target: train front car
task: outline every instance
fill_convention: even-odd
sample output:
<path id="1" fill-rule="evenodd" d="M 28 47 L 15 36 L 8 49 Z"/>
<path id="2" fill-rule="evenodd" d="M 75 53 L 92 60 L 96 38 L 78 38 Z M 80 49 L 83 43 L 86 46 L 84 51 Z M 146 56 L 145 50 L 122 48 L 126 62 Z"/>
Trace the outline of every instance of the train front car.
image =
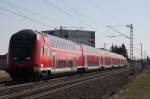
<path id="1" fill-rule="evenodd" d="M 77 44 L 68 40 L 63 39 L 38 32 L 37 32 L 30 30 L 22 30 L 12 36 L 10 41 L 9 48 L 9 61 L 9 73 L 12 78 L 17 80 L 20 79 L 48 78 L 52 76 L 50 75 L 57 74 L 58 74 L 70 72 L 76 72 L 78 68 L 82 68 L 83 64 L 82 55 L 82 48 Z"/>
<path id="2" fill-rule="evenodd" d="M 29 79 L 27 78 L 33 76 L 35 72 L 34 67 L 38 66 L 36 64 L 35 58 L 36 54 L 34 53 L 36 53 L 35 49 L 36 49 L 37 38 L 37 34 L 34 31 L 26 29 L 27 30 L 23 30 L 18 32 L 13 35 L 12 36 L 10 40 L 9 46 L 8 57 L 8 71 L 10 75 L 14 80 L 23 79 Z"/>

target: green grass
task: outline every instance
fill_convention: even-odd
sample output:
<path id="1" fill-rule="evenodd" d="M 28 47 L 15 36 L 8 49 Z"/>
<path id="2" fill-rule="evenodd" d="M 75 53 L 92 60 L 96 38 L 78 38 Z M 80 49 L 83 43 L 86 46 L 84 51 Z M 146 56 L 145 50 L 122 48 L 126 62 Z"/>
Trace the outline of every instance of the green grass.
<path id="1" fill-rule="evenodd" d="M 123 90 L 122 94 L 121 92 L 118 98 L 116 99 L 150 99 L 150 71 L 147 71 L 143 73 L 137 77 L 138 78 L 132 81 L 134 82 L 132 82 L 127 85 L 125 90 Z"/>

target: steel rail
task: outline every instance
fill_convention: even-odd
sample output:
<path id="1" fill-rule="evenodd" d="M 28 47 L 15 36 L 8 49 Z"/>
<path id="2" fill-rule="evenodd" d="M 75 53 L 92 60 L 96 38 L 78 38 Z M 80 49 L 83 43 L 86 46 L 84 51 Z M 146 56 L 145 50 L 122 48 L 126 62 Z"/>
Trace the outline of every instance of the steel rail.
<path id="1" fill-rule="evenodd" d="M 79 79 L 78 77 L 76 78 L 66 80 L 68 81 L 63 80 L 58 82 L 58 81 L 50 83 L 47 83 L 38 87 L 38 86 L 35 88 L 27 90 L 21 91 L 17 93 L 6 95 L 0 97 L 0 98 L 4 99 L 8 98 L 7 99 L 17 98 L 28 97 L 32 96 L 31 97 L 35 95 L 36 96 L 42 95 L 40 94 L 37 95 L 37 93 L 41 93 L 45 92 L 45 94 L 48 90 L 48 92 L 54 90 L 57 90 L 59 87 L 60 89 L 66 86 L 73 85 L 73 86 L 79 83 L 84 82 L 84 83 L 90 79 L 97 79 L 95 78 L 99 79 L 103 76 L 106 76 L 104 75 L 109 76 L 113 74 L 113 73 L 121 71 L 120 69 L 118 70 L 117 70 L 101 73 L 100 74 L 94 73 L 96 74 L 90 76 L 88 75 L 84 75 L 88 77 L 83 78 L 83 76 L 79 76 Z M 122 70 L 124 70 L 123 68 Z M 54 92 L 56 91 L 52 91 Z"/>

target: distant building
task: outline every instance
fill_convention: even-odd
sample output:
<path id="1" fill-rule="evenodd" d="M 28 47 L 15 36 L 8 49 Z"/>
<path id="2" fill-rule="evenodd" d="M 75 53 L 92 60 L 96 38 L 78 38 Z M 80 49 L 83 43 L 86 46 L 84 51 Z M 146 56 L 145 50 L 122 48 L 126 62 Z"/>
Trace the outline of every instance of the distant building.
<path id="1" fill-rule="evenodd" d="M 88 45 L 94 47 L 95 47 L 95 31 L 90 31 L 80 30 L 76 30 L 62 29 L 57 29 L 59 30 L 55 30 L 41 31 L 44 33 L 60 37 L 66 39 L 76 42 L 82 44 Z"/>

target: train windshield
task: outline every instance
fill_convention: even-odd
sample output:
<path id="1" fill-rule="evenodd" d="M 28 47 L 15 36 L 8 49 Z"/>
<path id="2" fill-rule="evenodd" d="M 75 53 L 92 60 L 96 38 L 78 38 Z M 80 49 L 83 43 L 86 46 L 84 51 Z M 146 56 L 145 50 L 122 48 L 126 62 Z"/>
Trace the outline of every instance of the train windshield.
<path id="1" fill-rule="evenodd" d="M 15 62 L 20 63 L 25 63 L 23 62 L 27 63 L 25 62 L 31 62 L 32 57 L 33 55 L 32 56 L 33 52 L 33 46 L 29 46 L 25 45 L 26 46 L 14 46 L 12 50 L 12 58 L 13 62 L 17 63 Z M 22 45 L 23 45 L 23 44 L 22 43 Z"/>
<path id="2" fill-rule="evenodd" d="M 25 64 L 31 63 L 33 59 L 32 60 L 33 56 L 34 48 L 36 40 L 37 34 L 36 36 L 36 32 L 35 34 L 34 31 L 27 29 L 25 30 L 23 30 L 18 32 L 11 37 L 10 45 L 11 51 L 10 50 L 11 56 L 11 58 L 13 63 L 17 63 L 21 64 L 24 63 L 22 64 L 26 63 Z"/>

